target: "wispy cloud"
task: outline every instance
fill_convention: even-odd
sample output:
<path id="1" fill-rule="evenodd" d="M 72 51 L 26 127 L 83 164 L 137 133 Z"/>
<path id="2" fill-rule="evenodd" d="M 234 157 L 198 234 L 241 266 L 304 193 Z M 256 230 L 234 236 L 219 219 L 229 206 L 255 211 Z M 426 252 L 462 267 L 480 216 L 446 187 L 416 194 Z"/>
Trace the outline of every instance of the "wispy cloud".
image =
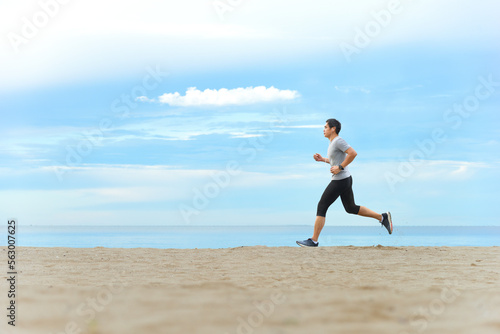
<path id="1" fill-rule="evenodd" d="M 428 169 L 417 170 L 413 178 L 417 181 L 443 182 L 450 181 L 462 181 L 466 179 L 470 179 L 474 177 L 476 173 L 487 168 L 498 168 L 494 164 L 490 164 L 482 162 L 456 161 L 439 160 L 429 160 L 425 161 L 425 165 L 429 167 Z"/>
<path id="2" fill-rule="evenodd" d="M 399 87 L 387 90 L 386 92 L 392 93 L 399 92 L 414 91 L 412 90 L 423 88 L 424 86 L 420 84 L 416 85 L 403 87 Z"/>
<path id="3" fill-rule="evenodd" d="M 263 134 L 253 134 L 242 132 L 233 132 L 235 133 L 231 133 L 233 139 L 234 138 L 246 138 L 261 137 L 265 135 Z"/>
<path id="4" fill-rule="evenodd" d="M 301 96 L 296 90 L 284 90 L 278 89 L 272 86 L 268 88 L 264 86 L 252 87 L 229 89 L 224 88 L 218 89 L 206 89 L 203 91 L 199 90 L 195 87 L 188 88 L 184 96 L 178 92 L 172 93 L 166 93 L 158 97 L 158 102 L 174 106 L 214 106 L 237 105 L 249 105 L 259 103 L 293 100 Z M 143 102 L 152 102 L 156 99 L 150 99 L 145 96 L 140 96 L 135 100 Z"/>
<path id="5" fill-rule="evenodd" d="M 269 131 L 276 132 L 282 132 L 278 128 L 276 116 L 271 113 L 253 112 L 241 112 L 213 113 L 208 120 L 202 116 L 196 115 L 187 116 L 183 115 L 179 117 L 175 115 L 168 117 L 159 117 L 141 120 L 122 125 L 116 128 L 117 131 L 116 136 L 123 139 L 123 132 L 130 136 L 134 136 L 134 140 L 147 140 L 151 139 L 162 140 L 192 140 L 199 136 L 212 135 L 226 135 L 232 138 L 246 138 L 267 136 Z M 203 122 L 204 126 L 193 128 L 192 123 L 198 123 Z M 112 134 L 108 134 L 108 139 L 110 139 Z"/>
<path id="6" fill-rule="evenodd" d="M 363 93 L 368 94 L 371 92 L 370 90 L 364 87 L 348 86 L 337 86 L 333 87 L 338 91 L 344 93 L 359 92 Z"/>
<path id="7" fill-rule="evenodd" d="M 322 128 L 325 126 L 321 124 L 318 124 L 314 125 L 279 125 L 275 127 L 282 128 L 295 128 L 299 129 L 304 128 Z"/>

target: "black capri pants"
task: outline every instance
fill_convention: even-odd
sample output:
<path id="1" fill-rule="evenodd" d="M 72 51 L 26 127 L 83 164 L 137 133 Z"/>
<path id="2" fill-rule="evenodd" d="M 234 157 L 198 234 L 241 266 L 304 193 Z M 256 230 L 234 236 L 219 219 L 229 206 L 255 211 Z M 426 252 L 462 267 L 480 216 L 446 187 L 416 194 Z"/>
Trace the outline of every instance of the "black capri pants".
<path id="1" fill-rule="evenodd" d="M 354 197 L 352 189 L 352 177 L 350 176 L 344 179 L 338 180 L 332 180 L 325 190 L 318 204 L 317 209 L 317 216 L 326 217 L 326 213 L 330 205 L 340 196 L 343 205 L 347 213 L 352 214 L 359 214 L 360 206 L 355 205 Z"/>

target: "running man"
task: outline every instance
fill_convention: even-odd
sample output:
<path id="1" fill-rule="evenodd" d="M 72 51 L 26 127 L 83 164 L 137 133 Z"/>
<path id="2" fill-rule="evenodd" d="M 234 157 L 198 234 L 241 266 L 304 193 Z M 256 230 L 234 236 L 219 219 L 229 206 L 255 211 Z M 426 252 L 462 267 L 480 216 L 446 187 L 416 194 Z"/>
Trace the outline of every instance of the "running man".
<path id="1" fill-rule="evenodd" d="M 298 245 L 304 247 L 317 247 L 319 244 L 318 239 L 321 231 L 324 226 L 326 213 L 330 205 L 340 196 L 343 205 L 347 213 L 351 214 L 355 214 L 376 219 L 388 230 L 391 235 L 393 231 L 393 226 L 390 212 L 379 214 L 363 206 L 356 206 L 352 189 L 352 177 L 347 167 L 354 159 L 357 155 L 356 151 L 342 138 L 338 135 L 341 129 L 341 123 L 335 119 L 328 119 L 324 127 L 324 136 L 330 140 L 326 159 L 317 153 L 313 156 L 316 161 L 328 163 L 331 165 L 330 171 L 333 175 L 330 183 L 325 190 L 318 204 L 313 237 L 303 241 L 297 241 Z"/>

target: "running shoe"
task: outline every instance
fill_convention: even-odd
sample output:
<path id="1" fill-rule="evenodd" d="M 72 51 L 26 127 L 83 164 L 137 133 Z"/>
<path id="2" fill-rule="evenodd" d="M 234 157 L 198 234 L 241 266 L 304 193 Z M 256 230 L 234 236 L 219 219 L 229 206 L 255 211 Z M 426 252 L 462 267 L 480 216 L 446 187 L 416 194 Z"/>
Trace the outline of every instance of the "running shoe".
<path id="1" fill-rule="evenodd" d="M 310 238 L 309 239 L 301 241 L 296 241 L 297 244 L 302 247 L 318 247 L 319 243 L 320 242 L 316 243 Z"/>
<path id="2" fill-rule="evenodd" d="M 392 234 L 393 230 L 393 227 L 392 220 L 390 212 L 382 213 L 383 219 L 381 223 L 388 231 L 389 234 Z"/>

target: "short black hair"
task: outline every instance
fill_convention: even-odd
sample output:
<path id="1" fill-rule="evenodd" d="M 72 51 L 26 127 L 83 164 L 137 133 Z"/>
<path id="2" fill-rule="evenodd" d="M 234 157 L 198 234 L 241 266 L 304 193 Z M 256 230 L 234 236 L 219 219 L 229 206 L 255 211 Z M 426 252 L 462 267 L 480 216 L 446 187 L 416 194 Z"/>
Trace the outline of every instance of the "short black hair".
<path id="1" fill-rule="evenodd" d="M 334 128 L 336 129 L 335 131 L 337 134 L 338 135 L 341 129 L 341 123 L 337 120 L 332 118 L 332 119 L 325 120 L 328 124 L 330 128 L 336 127 Z"/>

